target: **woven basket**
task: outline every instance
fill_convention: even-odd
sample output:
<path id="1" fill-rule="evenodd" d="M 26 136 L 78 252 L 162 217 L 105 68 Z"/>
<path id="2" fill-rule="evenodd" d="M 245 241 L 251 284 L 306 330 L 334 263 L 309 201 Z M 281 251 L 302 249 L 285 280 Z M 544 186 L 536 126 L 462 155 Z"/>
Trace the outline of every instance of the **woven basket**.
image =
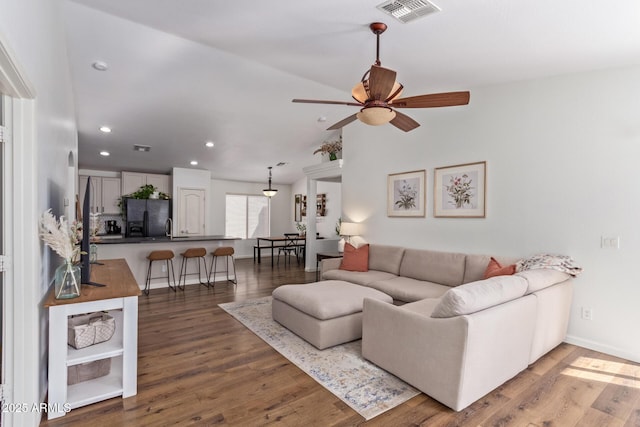
<path id="1" fill-rule="evenodd" d="M 70 366 L 67 369 L 67 384 L 72 385 L 81 382 L 90 380 L 108 375 L 110 373 L 111 365 L 111 359 L 108 358 L 86 363 Z"/>
<path id="2" fill-rule="evenodd" d="M 108 341 L 114 335 L 115 329 L 115 319 L 107 313 L 93 313 L 68 318 L 68 344 L 74 348 L 79 349 L 103 342 Z"/>

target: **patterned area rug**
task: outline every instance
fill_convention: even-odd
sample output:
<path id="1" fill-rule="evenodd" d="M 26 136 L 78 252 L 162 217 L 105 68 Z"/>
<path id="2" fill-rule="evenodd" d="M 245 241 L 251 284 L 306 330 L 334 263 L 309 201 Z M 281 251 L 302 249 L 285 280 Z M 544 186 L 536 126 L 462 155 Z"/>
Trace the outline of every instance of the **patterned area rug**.
<path id="1" fill-rule="evenodd" d="M 230 314 L 294 364 L 368 420 L 398 405 L 421 393 L 399 379 L 361 357 L 361 340 L 355 341 L 323 350 L 319 350 L 273 320 L 271 313 L 271 296 L 244 301 L 220 304 L 219 306 Z"/>

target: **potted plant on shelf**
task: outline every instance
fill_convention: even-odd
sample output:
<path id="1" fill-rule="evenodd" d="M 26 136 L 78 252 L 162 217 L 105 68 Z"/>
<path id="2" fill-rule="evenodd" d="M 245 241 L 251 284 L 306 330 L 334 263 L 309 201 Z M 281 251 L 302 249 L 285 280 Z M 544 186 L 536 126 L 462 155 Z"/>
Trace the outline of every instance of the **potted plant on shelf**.
<path id="1" fill-rule="evenodd" d="M 172 198 L 169 195 L 163 192 L 158 191 L 156 187 L 151 184 L 142 185 L 142 186 L 133 193 L 122 195 L 118 202 L 118 206 L 121 211 L 121 215 L 125 216 L 123 211 L 124 205 L 123 199 L 127 198 L 138 199 L 155 199 L 168 200 Z"/>
<path id="2" fill-rule="evenodd" d="M 300 236 L 306 236 L 306 224 L 302 222 L 297 222 L 296 224 L 296 228 L 298 231 Z"/>
<path id="3" fill-rule="evenodd" d="M 341 155 L 342 149 L 342 136 L 338 140 L 332 141 L 325 141 L 321 146 L 321 147 L 315 150 L 313 154 L 322 153 L 323 156 L 328 155 L 330 161 L 338 159 L 338 155 Z"/>

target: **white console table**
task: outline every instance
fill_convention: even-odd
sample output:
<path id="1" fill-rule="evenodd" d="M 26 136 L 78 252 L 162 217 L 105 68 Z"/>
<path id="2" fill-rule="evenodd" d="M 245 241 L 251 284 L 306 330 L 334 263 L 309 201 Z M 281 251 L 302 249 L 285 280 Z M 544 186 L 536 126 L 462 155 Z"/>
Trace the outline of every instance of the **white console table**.
<path id="1" fill-rule="evenodd" d="M 138 298 L 140 290 L 125 259 L 99 261 L 104 265 L 92 265 L 91 280 L 107 286 L 97 287 L 82 285 L 80 297 L 66 300 L 56 300 L 51 290 L 44 305 L 49 308 L 49 347 L 48 400 L 50 407 L 59 409 L 59 412 L 48 412 L 48 418 L 52 419 L 66 415 L 63 409 L 65 404 L 72 409 L 118 396 L 127 397 L 137 394 L 137 342 L 138 320 Z M 109 341 L 77 350 L 67 344 L 67 333 L 68 316 L 106 310 L 116 319 L 116 332 Z M 111 357 L 111 370 L 109 375 L 67 386 L 67 367 L 75 365 L 99 360 Z"/>

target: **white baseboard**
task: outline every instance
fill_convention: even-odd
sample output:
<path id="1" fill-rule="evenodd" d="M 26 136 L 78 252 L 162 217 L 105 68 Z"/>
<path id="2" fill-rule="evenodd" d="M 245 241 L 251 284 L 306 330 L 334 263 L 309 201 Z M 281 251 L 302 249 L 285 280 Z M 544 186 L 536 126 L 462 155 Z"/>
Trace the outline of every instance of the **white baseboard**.
<path id="1" fill-rule="evenodd" d="M 568 343 L 593 350 L 629 360 L 640 364 L 640 354 L 634 354 L 626 350 L 589 340 L 569 335 L 568 334 L 564 341 Z"/>

